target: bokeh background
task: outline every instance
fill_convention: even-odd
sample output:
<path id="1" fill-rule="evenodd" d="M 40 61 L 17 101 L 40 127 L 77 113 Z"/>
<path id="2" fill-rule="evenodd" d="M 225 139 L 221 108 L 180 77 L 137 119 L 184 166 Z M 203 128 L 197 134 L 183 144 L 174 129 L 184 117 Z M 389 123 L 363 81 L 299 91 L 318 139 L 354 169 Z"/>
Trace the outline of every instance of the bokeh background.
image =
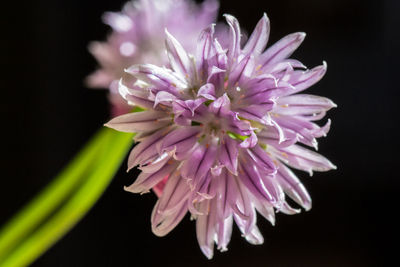
<path id="1" fill-rule="evenodd" d="M 221 0 L 220 14 L 229 13 L 237 16 L 243 28 L 250 32 L 265 11 L 271 20 L 271 44 L 290 32 L 303 31 L 307 33 L 306 40 L 294 56 L 310 67 L 320 64 L 325 59 L 328 63 L 328 72 L 324 79 L 307 92 L 329 97 L 339 105 L 327 115 L 334 121 L 328 137 L 320 140 L 320 152 L 338 166 L 338 170 L 325 173 L 316 173 L 311 178 L 305 173 L 297 172 L 313 197 L 313 210 L 293 216 L 278 214 L 276 227 L 272 226 L 259 216 L 258 224 L 265 238 L 265 245 L 253 247 L 244 241 L 238 230 L 234 229 L 228 253 L 216 252 L 213 260 L 209 261 L 201 253 L 196 241 L 195 224 L 186 217 L 181 224 L 166 237 L 158 238 L 151 233 L 150 214 L 156 198 L 153 194 L 135 195 L 124 191 L 123 186 L 131 183 L 135 177 L 135 171 L 126 174 L 124 165 L 101 199 L 76 227 L 36 262 L 32 266 L 242 266 L 383 266 L 389 263 L 390 249 L 394 234 L 391 229 L 396 224 L 394 203 L 398 194 L 398 119 L 396 112 L 398 106 L 399 26 L 400 1 L 392 0 L 373 1 L 368 0 L 239 1 Z M 25 1 L 2 1 L 1 10 L 1 119 L 1 154 L 0 205 L 0 223 L 2 224 L 47 184 L 109 117 L 108 104 L 105 91 L 87 89 L 83 83 L 84 77 L 96 68 L 96 62 L 86 49 L 90 40 L 103 40 L 109 31 L 100 18 L 103 12 L 120 10 L 124 0 L 47 0 Z"/>

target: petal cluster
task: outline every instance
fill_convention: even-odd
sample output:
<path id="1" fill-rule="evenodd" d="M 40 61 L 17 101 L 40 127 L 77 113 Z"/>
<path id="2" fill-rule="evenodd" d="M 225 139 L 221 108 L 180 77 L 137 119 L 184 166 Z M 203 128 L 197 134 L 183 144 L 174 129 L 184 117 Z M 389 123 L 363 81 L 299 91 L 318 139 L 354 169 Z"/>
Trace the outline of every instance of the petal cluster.
<path id="1" fill-rule="evenodd" d="M 127 77 L 124 73 L 124 69 L 134 64 L 143 63 L 150 63 L 160 65 L 168 64 L 168 60 L 165 55 L 164 46 L 164 29 L 168 28 L 182 44 L 186 50 L 192 52 L 196 47 L 193 41 L 204 28 L 215 21 L 219 6 L 217 0 L 206 0 L 199 6 L 192 0 L 132 0 L 125 4 L 121 12 L 108 12 L 104 14 L 103 21 L 113 29 L 106 42 L 93 42 L 89 45 L 89 49 L 101 67 L 87 78 L 87 83 L 90 87 L 97 88 L 109 88 L 111 92 L 111 100 L 114 109 L 113 113 L 118 115 L 129 112 L 130 107 L 126 105 L 118 95 L 118 80 L 123 76 Z"/>
<path id="2" fill-rule="evenodd" d="M 142 172 L 134 183 L 125 189 L 135 193 L 144 193 L 154 188 L 159 197 L 153 211 L 151 219 L 153 232 L 159 236 L 167 235 L 180 221 L 188 211 L 196 221 L 196 233 L 201 250 L 209 258 L 213 257 L 214 242 L 221 251 L 226 250 L 230 239 L 234 220 L 247 241 L 253 244 L 263 244 L 263 238 L 256 224 L 256 210 L 274 225 L 276 212 L 295 214 L 301 211 L 288 205 L 287 197 L 291 198 L 307 211 L 311 208 L 311 198 L 299 180 L 289 167 L 309 172 L 330 170 L 336 168 L 329 160 L 306 147 L 317 148 L 317 138 L 326 135 L 329 129 L 330 120 L 322 127 L 314 122 L 322 119 L 327 111 L 336 105 L 327 98 L 299 93 L 319 81 L 326 72 L 326 63 L 309 70 L 299 61 L 289 58 L 305 37 L 305 33 L 296 33 L 286 36 L 266 50 L 270 27 L 268 16 L 264 15 L 243 47 L 239 23 L 233 16 L 225 15 L 230 30 L 228 45 L 223 47 L 215 36 L 213 24 L 202 31 L 198 38 L 195 53 L 188 53 L 177 39 L 167 31 L 165 44 L 170 68 L 147 64 L 133 65 L 125 71 L 135 79 L 122 78 L 119 85 L 119 92 L 128 103 L 146 108 L 143 112 L 126 114 L 115 118 L 105 125 L 120 131 L 140 133 L 135 137 L 138 144 L 133 148 L 128 161 L 128 169 L 138 166 Z"/>

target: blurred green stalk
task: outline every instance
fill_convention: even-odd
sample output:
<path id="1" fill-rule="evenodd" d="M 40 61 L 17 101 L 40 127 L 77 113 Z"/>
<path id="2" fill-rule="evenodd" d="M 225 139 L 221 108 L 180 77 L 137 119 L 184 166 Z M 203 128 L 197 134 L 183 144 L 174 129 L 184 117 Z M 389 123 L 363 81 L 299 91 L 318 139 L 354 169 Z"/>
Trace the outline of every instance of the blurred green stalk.
<path id="1" fill-rule="evenodd" d="M 133 134 L 120 133 L 103 127 L 59 176 L 32 201 L 7 223 L 0 233 L 0 266 L 25 266 L 31 263 L 41 255 L 75 225 L 95 203 L 105 190 L 124 159 L 132 141 Z"/>

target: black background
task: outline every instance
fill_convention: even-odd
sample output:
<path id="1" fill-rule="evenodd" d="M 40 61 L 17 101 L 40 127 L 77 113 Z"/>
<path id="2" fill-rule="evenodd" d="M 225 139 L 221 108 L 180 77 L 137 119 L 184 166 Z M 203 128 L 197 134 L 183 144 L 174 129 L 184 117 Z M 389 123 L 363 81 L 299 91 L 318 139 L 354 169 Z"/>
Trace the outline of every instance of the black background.
<path id="1" fill-rule="evenodd" d="M 328 63 L 328 72 L 324 79 L 307 92 L 329 97 L 338 104 L 338 108 L 329 112 L 328 117 L 334 120 L 328 138 L 320 140 L 320 152 L 338 166 L 338 170 L 325 173 L 316 173 L 311 178 L 305 173 L 298 173 L 313 197 L 313 210 L 293 216 L 277 214 L 277 225 L 273 227 L 259 216 L 258 224 L 265 238 L 265 245 L 253 246 L 246 243 L 236 228 L 227 253 L 216 252 L 213 260 L 209 261 L 200 253 L 195 236 L 195 224 L 187 218 L 165 238 L 158 238 L 151 233 L 150 214 L 156 198 L 153 194 L 135 195 L 123 191 L 123 186 L 134 181 L 135 173 L 126 174 L 123 167 L 103 196 L 85 218 L 68 234 L 36 262 L 32 266 L 151 266 L 155 265 L 178 266 L 301 266 L 382 266 L 389 262 L 391 242 L 397 209 L 391 207 L 395 202 L 399 184 L 396 173 L 398 161 L 398 117 L 395 113 L 398 105 L 399 27 L 400 1 L 325 0 L 283 1 L 236 1 L 222 0 L 220 14 L 227 13 L 235 15 L 247 31 L 251 31 L 265 11 L 271 20 L 271 44 L 290 32 L 303 31 L 307 33 L 306 40 L 294 56 L 310 67 L 318 65 L 325 59 Z M 123 4 L 123 0 L 37 0 L 33 1 L 4 1 L 1 5 L 1 119 L 2 149 L 0 192 L 0 223 L 4 223 L 18 209 L 46 185 L 92 135 L 109 117 L 106 91 L 86 89 L 82 82 L 85 76 L 95 69 L 96 63 L 87 51 L 87 44 L 92 40 L 103 40 L 109 30 L 100 20 L 103 11 L 118 11 Z"/>

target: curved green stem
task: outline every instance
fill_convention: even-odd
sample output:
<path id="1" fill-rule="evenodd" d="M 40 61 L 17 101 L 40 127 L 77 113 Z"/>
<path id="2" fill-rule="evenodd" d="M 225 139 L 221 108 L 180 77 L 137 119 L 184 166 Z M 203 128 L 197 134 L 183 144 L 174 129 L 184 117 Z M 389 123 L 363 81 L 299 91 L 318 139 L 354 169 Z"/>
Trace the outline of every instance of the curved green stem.
<path id="1" fill-rule="evenodd" d="M 0 260 L 22 239 L 34 229 L 60 205 L 82 181 L 82 177 L 85 177 L 91 165 L 95 159 L 101 147 L 100 145 L 107 134 L 106 129 L 101 129 L 85 147 L 63 171 L 32 201 L 27 205 L 6 224 L 0 231 Z"/>
<path id="2" fill-rule="evenodd" d="M 90 168 L 91 171 L 84 183 L 78 189 L 65 203 L 60 209 L 41 225 L 3 259 L 0 258 L 0 265 L 14 267 L 21 266 L 25 266 L 31 263 L 43 253 L 73 227 L 86 213 L 95 203 L 105 190 L 112 179 L 113 175 L 117 171 L 129 148 L 132 141 L 132 134 L 118 133 L 109 129 L 103 129 L 100 143 L 95 142 L 98 146 L 95 150 L 96 158 L 95 163 L 97 168 Z"/>

